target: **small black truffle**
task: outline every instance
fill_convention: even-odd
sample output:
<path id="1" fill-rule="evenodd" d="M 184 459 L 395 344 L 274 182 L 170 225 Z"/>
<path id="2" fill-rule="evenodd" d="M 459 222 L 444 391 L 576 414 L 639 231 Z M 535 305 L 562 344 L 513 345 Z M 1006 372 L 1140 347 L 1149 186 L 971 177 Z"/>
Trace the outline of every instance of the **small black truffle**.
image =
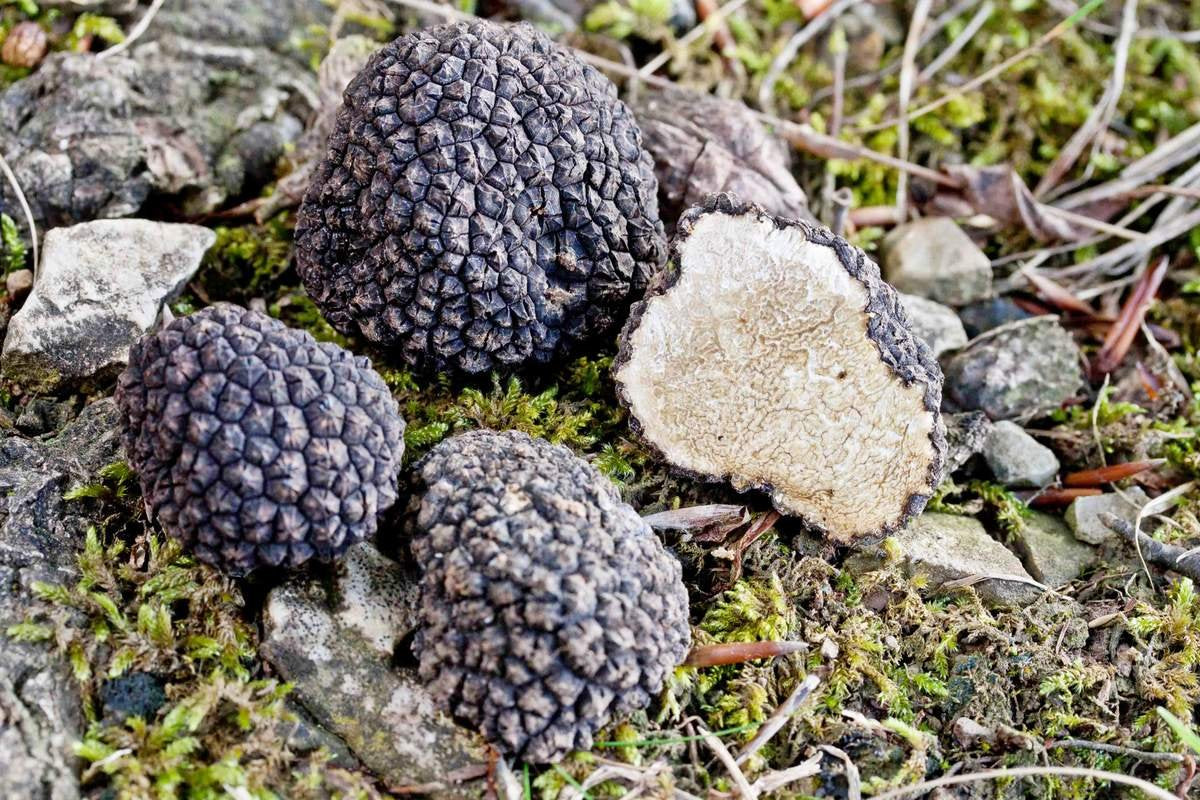
<path id="1" fill-rule="evenodd" d="M 418 479 L 426 488 L 415 514 L 413 553 L 424 570 L 421 607 L 423 625 L 414 642 L 422 675 L 437 700 L 459 721 L 476 728 L 508 754 L 529 762 L 552 762 L 573 749 L 590 748 L 594 732 L 615 716 L 647 705 L 689 648 L 688 600 L 679 565 L 632 508 L 622 502 L 611 483 L 567 449 L 517 432 L 475 431 L 444 441 L 417 465 Z"/>
<path id="2" fill-rule="evenodd" d="M 404 424 L 394 399 L 369 361 L 257 312 L 220 303 L 175 321 L 135 343 L 115 394 L 123 421 L 123 445 L 140 481 L 149 510 L 170 534 L 183 541 L 200 559 L 239 576 L 261 565 L 295 566 L 313 557 L 327 561 L 376 531 L 377 515 L 396 501 L 396 478 L 402 457 Z"/>
<path id="3" fill-rule="evenodd" d="M 653 166 L 633 116 L 604 76 L 527 24 L 508 26 L 480 21 L 425 28 L 401 37 L 379 51 L 349 85 L 323 162 L 316 170 L 297 220 L 297 269 L 311 297 L 336 329 L 394 348 L 414 367 L 471 373 L 553 360 L 578 342 L 613 329 L 666 258 L 665 234 L 658 214 Z"/>

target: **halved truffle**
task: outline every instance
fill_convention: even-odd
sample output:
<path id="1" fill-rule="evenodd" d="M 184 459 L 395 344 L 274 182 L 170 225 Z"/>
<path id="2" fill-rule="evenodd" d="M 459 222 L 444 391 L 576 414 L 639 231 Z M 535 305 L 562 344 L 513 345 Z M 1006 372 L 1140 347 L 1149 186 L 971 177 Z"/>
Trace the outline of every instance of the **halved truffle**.
<path id="1" fill-rule="evenodd" d="M 821 227 L 773 217 L 722 193 L 682 216 L 674 245 L 675 269 L 635 308 L 625 329 L 614 371 L 619 395 L 631 412 L 631 423 L 667 461 L 690 474 L 713 480 L 729 479 L 737 489 L 759 488 L 768 491 L 776 507 L 843 544 L 879 539 L 921 511 L 940 480 L 946 441 L 940 416 L 941 372 L 926 346 L 913 336 L 895 292 L 881 280 L 877 266 L 859 250 Z"/>
<path id="2" fill-rule="evenodd" d="M 262 565 L 295 566 L 313 557 L 327 561 L 376 531 L 377 515 L 395 502 L 405 426 L 392 395 L 369 361 L 260 313 L 220 303 L 174 321 L 161 330 L 143 337 L 131 350 L 129 366 L 119 379 L 116 398 L 122 416 L 124 449 L 139 478 L 147 506 L 167 532 L 193 550 L 200 559 L 238 576 Z"/>
<path id="3" fill-rule="evenodd" d="M 458 720 L 477 729 L 507 753 L 529 762 L 552 762 L 573 749 L 590 748 L 594 732 L 615 716 L 647 705 L 689 648 L 688 600 L 679 565 L 632 508 L 622 502 L 611 483 L 568 449 L 516 432 L 475 431 L 444 441 L 417 465 L 417 479 L 425 488 L 415 515 L 414 556 L 423 570 L 420 630 L 414 642 L 422 676 L 439 702 Z"/>
<path id="4" fill-rule="evenodd" d="M 614 328 L 666 257 L 666 242 L 658 214 L 653 166 L 633 117 L 604 76 L 527 24 L 508 26 L 480 21 L 425 28 L 401 37 L 380 50 L 348 86 L 324 162 L 316 170 L 297 220 L 297 269 L 310 295 L 334 327 L 395 349 L 414 367 L 471 373 L 549 361 L 585 339 Z"/>

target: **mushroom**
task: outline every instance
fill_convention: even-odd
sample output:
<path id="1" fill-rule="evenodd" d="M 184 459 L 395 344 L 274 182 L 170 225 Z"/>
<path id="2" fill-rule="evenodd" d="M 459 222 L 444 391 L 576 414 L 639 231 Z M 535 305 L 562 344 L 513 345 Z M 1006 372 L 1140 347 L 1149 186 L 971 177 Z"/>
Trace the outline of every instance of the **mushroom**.
<path id="1" fill-rule="evenodd" d="M 630 313 L 614 368 L 619 397 L 630 410 L 632 425 L 668 462 L 690 475 L 710 480 L 729 480 L 739 490 L 763 488 L 781 513 L 797 516 L 838 543 L 865 543 L 882 538 L 919 513 L 938 484 L 944 463 L 945 433 L 939 412 L 942 376 L 927 347 L 914 336 L 895 292 L 881 280 L 878 267 L 856 248 L 824 228 L 776 217 L 721 193 L 682 215 L 674 245 L 675 271 L 666 275 Z"/>
<path id="2" fill-rule="evenodd" d="M 595 732 L 615 716 L 649 705 L 674 667 L 684 660 L 689 647 L 688 600 L 678 563 L 605 477 L 565 448 L 519 433 L 481 430 L 450 438 L 431 451 L 416 467 L 418 483 L 425 487 L 414 503 L 412 553 L 424 571 L 421 586 L 421 627 L 414 641 L 420 672 L 435 698 L 459 721 L 478 729 L 506 753 L 529 762 L 553 762 L 573 749 L 589 749 Z"/>
<path id="3" fill-rule="evenodd" d="M 260 313 L 220 303 L 176 320 L 136 342 L 115 393 L 123 425 L 122 442 L 131 464 L 138 474 L 148 509 L 169 533 L 194 551 L 198 558 L 237 576 L 263 565 L 296 566 L 312 557 L 328 561 L 376 531 L 377 515 L 394 503 L 405 428 L 396 403 L 369 361 Z"/>
<path id="4" fill-rule="evenodd" d="M 613 330 L 665 259 L 667 245 L 658 213 L 653 167 L 633 117 L 608 79 L 528 24 L 508 26 L 479 21 L 423 29 L 398 38 L 378 52 L 348 86 L 324 160 L 317 168 L 297 219 L 297 269 L 311 297 L 335 329 L 395 349 L 413 367 L 474 373 L 550 361 L 591 337 Z"/>

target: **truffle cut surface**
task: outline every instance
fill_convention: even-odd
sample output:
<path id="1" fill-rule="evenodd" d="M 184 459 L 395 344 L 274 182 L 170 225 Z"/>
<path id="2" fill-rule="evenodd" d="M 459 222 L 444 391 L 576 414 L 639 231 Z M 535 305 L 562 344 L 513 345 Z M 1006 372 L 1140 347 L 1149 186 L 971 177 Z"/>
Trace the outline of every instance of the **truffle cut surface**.
<path id="1" fill-rule="evenodd" d="M 644 438 L 680 469 L 709 478 L 728 478 L 738 489 L 768 489 L 777 508 L 844 542 L 875 539 L 898 527 L 922 506 L 937 484 L 944 451 L 944 433 L 938 412 L 941 376 L 927 349 L 913 338 L 894 292 L 878 278 L 878 269 L 857 250 L 824 229 L 775 219 L 754 207 L 738 206 L 726 195 L 689 212 L 681 222 L 676 248 L 677 271 L 634 314 L 624 334 L 616 371 L 619 390 Z"/>

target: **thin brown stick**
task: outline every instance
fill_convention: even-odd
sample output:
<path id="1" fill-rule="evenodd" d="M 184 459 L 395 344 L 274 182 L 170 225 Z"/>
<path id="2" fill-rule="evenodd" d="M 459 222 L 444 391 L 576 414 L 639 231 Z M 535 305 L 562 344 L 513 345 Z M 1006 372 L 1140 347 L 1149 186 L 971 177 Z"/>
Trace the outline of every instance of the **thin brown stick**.
<path id="1" fill-rule="evenodd" d="M 1084 749 L 1116 755 L 1126 756 L 1145 761 L 1169 763 L 1182 763 L 1186 757 L 1176 753 L 1163 753 L 1139 750 L 1112 744 L 1078 739 L 1067 739 L 1050 742 L 1046 744 L 1046 749 L 1068 748 L 1073 749 Z"/>
<path id="2" fill-rule="evenodd" d="M 1074 472 L 1065 476 L 1063 480 L 1064 485 L 1070 487 L 1095 487 L 1125 479 L 1167 463 L 1166 459 L 1152 459 L 1111 465 L 1106 467 Z"/>
<path id="3" fill-rule="evenodd" d="M 736 642 L 697 646 L 690 651 L 682 666 L 698 668 L 735 664 L 753 660 L 773 658 L 806 651 L 808 647 L 804 642 L 776 641 L 760 641 L 758 642 Z"/>
<path id="4" fill-rule="evenodd" d="M 1103 375 L 1111 372 L 1121 363 L 1140 329 L 1146 313 L 1158 291 L 1169 265 L 1169 258 L 1163 255 L 1153 269 L 1148 270 L 1128 298 L 1092 364 L 1094 374 Z"/>
<path id="5" fill-rule="evenodd" d="M 1103 490 L 1096 488 L 1076 488 L 1060 489 L 1050 488 L 1041 491 L 1031 497 L 1026 501 L 1028 505 L 1035 508 L 1054 507 L 1062 507 L 1067 506 L 1076 499 L 1082 497 L 1097 496 L 1103 494 Z"/>
<path id="6" fill-rule="evenodd" d="M 1110 124 L 1124 87 L 1128 56 L 1137 24 L 1137 0 L 1125 0 L 1123 10 L 1120 36 L 1114 46 L 1114 63 L 1112 75 L 1101 98 L 1085 120 L 1059 152 L 1033 191 L 1035 198 L 1043 198 L 1074 165 L 1084 151 Z"/>
<path id="7" fill-rule="evenodd" d="M 910 131 L 907 113 L 917 73 L 916 62 L 921 32 L 927 21 L 933 0 L 917 0 L 913 8 L 902 57 L 899 85 L 897 134 L 898 138 L 898 157 L 907 162 L 910 148 Z M 908 174 L 902 171 L 898 176 L 896 202 L 898 218 L 902 224 L 907 218 Z"/>
<path id="8" fill-rule="evenodd" d="M 802 47 L 823 31 L 846 10 L 862 0 L 838 0 L 828 8 L 810 21 L 787 41 L 772 61 L 760 87 L 757 98 L 759 107 L 765 111 L 773 109 L 773 95 L 775 85 Z"/>
<path id="9" fill-rule="evenodd" d="M 1075 25 L 1078 19 L 1098 6 L 1102 4 L 1103 0 L 1092 0 L 1076 13 L 1059 22 L 1031 45 L 958 87 L 954 87 L 939 98 L 905 115 L 903 120 L 908 123 L 913 119 L 927 114 L 943 106 L 956 98 L 992 81 L 1017 64 L 1036 53 Z M 864 134 L 886 129 L 895 126 L 901 122 L 900 118 L 887 120 L 859 130 Z"/>
<path id="10" fill-rule="evenodd" d="M 810 674 L 797 686 L 789 696 L 760 727 L 756 734 L 737 756 L 736 761 L 739 765 L 744 763 L 773 738 L 786 722 L 807 700 L 820 684 L 819 677 Z"/>
<path id="11" fill-rule="evenodd" d="M 1140 552 L 1145 562 L 1174 571 L 1195 581 L 1200 581 L 1200 565 L 1192 552 L 1171 544 L 1159 541 L 1137 530 L 1135 526 L 1115 515 L 1102 512 L 1099 516 L 1101 523 L 1134 545 Z"/>
<path id="12" fill-rule="evenodd" d="M 916 85 L 922 85 L 926 83 L 947 64 L 951 62 L 974 37 L 988 20 L 994 11 L 995 7 L 991 0 L 987 0 L 953 41 L 943 50 L 920 72 L 916 79 Z M 925 46 L 923 37 L 922 46 Z"/>

